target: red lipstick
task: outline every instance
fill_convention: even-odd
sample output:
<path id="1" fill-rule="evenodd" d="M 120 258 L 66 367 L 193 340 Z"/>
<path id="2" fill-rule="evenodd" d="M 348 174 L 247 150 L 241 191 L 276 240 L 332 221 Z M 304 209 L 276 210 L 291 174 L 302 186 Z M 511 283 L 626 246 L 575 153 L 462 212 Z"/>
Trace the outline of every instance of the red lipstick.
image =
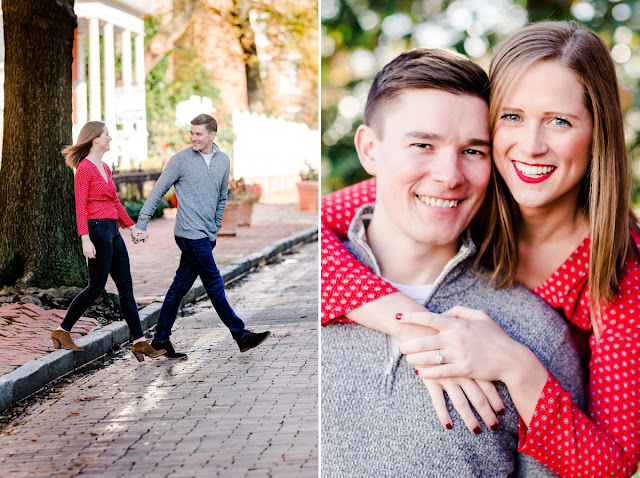
<path id="1" fill-rule="evenodd" d="M 515 162 L 512 162 L 514 168 L 519 178 L 523 181 L 527 183 L 539 183 L 549 178 L 557 169 L 557 168 L 544 175 L 534 178 L 527 176 L 526 176 L 520 171 L 518 169 L 515 164 Z"/>

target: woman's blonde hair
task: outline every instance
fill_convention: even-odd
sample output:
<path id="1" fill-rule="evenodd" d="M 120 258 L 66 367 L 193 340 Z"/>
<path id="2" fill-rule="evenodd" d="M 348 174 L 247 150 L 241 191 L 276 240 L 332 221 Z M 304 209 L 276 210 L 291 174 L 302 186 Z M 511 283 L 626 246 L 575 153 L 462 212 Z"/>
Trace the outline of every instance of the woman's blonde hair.
<path id="1" fill-rule="evenodd" d="M 92 145 L 92 141 L 103 133 L 105 127 L 105 123 L 98 121 L 90 121 L 83 126 L 79 134 L 76 144 L 66 147 L 61 151 L 64 156 L 65 154 L 66 164 L 70 167 L 75 169 L 81 160 L 85 158 L 88 155 Z"/>
<path id="2" fill-rule="evenodd" d="M 597 34 L 572 22 L 550 21 L 533 24 L 516 33 L 498 46 L 490 66 L 491 95 L 490 100 L 490 129 L 494 132 L 504 99 L 511 85 L 531 66 L 542 61 L 553 61 L 572 71 L 582 85 L 584 92 L 584 102 L 593 119 L 593 137 L 590 163 L 580 186 L 578 203 L 590 224 L 590 254 L 588 283 L 592 325 L 597 337 L 601 330 L 600 310 L 602 303 L 613 299 L 618 283 L 618 275 L 629 253 L 637 257 L 638 252 L 629 231 L 630 227 L 637 229 L 637 220 L 630 206 L 631 190 L 630 164 L 624 139 L 623 120 L 614 65 L 607 47 Z M 492 224 L 491 237 L 486 238 L 480 246 L 479 262 L 488 265 L 493 269 L 492 278 L 497 286 L 507 286 L 515 281 L 518 264 L 518 228 L 520 221 L 519 208 L 494 165 L 492 186 L 494 194 L 488 194 L 487 224 Z"/>

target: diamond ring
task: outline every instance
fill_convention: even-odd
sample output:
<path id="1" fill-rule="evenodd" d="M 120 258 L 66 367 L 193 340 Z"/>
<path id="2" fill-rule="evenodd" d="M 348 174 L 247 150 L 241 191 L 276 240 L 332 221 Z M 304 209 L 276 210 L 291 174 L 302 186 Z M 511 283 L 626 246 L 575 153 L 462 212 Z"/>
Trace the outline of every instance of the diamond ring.
<path id="1" fill-rule="evenodd" d="M 435 360 L 436 364 L 441 365 L 443 362 L 443 358 L 439 351 L 439 349 L 436 349 L 436 356 Z"/>

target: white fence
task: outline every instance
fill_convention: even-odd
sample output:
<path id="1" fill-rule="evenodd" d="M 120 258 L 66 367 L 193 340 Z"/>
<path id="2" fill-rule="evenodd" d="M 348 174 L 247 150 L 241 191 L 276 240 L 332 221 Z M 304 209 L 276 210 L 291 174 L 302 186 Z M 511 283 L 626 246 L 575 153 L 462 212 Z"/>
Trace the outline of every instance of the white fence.
<path id="1" fill-rule="evenodd" d="M 292 202 L 296 200 L 296 183 L 299 179 L 299 172 L 304 170 L 306 162 L 318 170 L 320 163 L 320 136 L 318 130 L 310 130 L 306 124 L 289 122 L 281 119 L 233 109 L 233 130 L 235 136 L 233 154 L 233 174 L 235 179 L 242 177 L 248 182 L 257 182 L 263 186 L 263 202 Z"/>

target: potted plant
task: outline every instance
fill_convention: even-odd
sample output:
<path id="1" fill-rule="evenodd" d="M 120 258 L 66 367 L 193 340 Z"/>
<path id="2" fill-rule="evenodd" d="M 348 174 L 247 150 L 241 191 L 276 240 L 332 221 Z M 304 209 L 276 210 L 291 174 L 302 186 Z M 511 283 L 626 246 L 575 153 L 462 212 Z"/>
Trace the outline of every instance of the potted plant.
<path id="1" fill-rule="evenodd" d="M 222 220 L 221 228 L 217 231 L 217 236 L 235 236 L 237 233 L 237 229 L 239 221 L 239 215 L 241 206 L 241 202 L 228 195 L 226 204 Z"/>
<path id="2" fill-rule="evenodd" d="M 305 168 L 300 173 L 300 177 L 301 181 L 297 183 L 297 187 L 299 200 L 299 206 L 301 211 L 309 211 L 311 212 L 318 211 L 318 170 L 312 167 L 308 160 L 305 164 Z"/>
<path id="3" fill-rule="evenodd" d="M 240 207 L 238 223 L 239 226 L 250 226 L 253 207 L 254 203 L 258 201 L 261 193 L 261 189 L 260 185 L 247 185 L 242 177 L 237 180 L 230 182 L 229 189 L 234 199 L 240 202 Z"/>

